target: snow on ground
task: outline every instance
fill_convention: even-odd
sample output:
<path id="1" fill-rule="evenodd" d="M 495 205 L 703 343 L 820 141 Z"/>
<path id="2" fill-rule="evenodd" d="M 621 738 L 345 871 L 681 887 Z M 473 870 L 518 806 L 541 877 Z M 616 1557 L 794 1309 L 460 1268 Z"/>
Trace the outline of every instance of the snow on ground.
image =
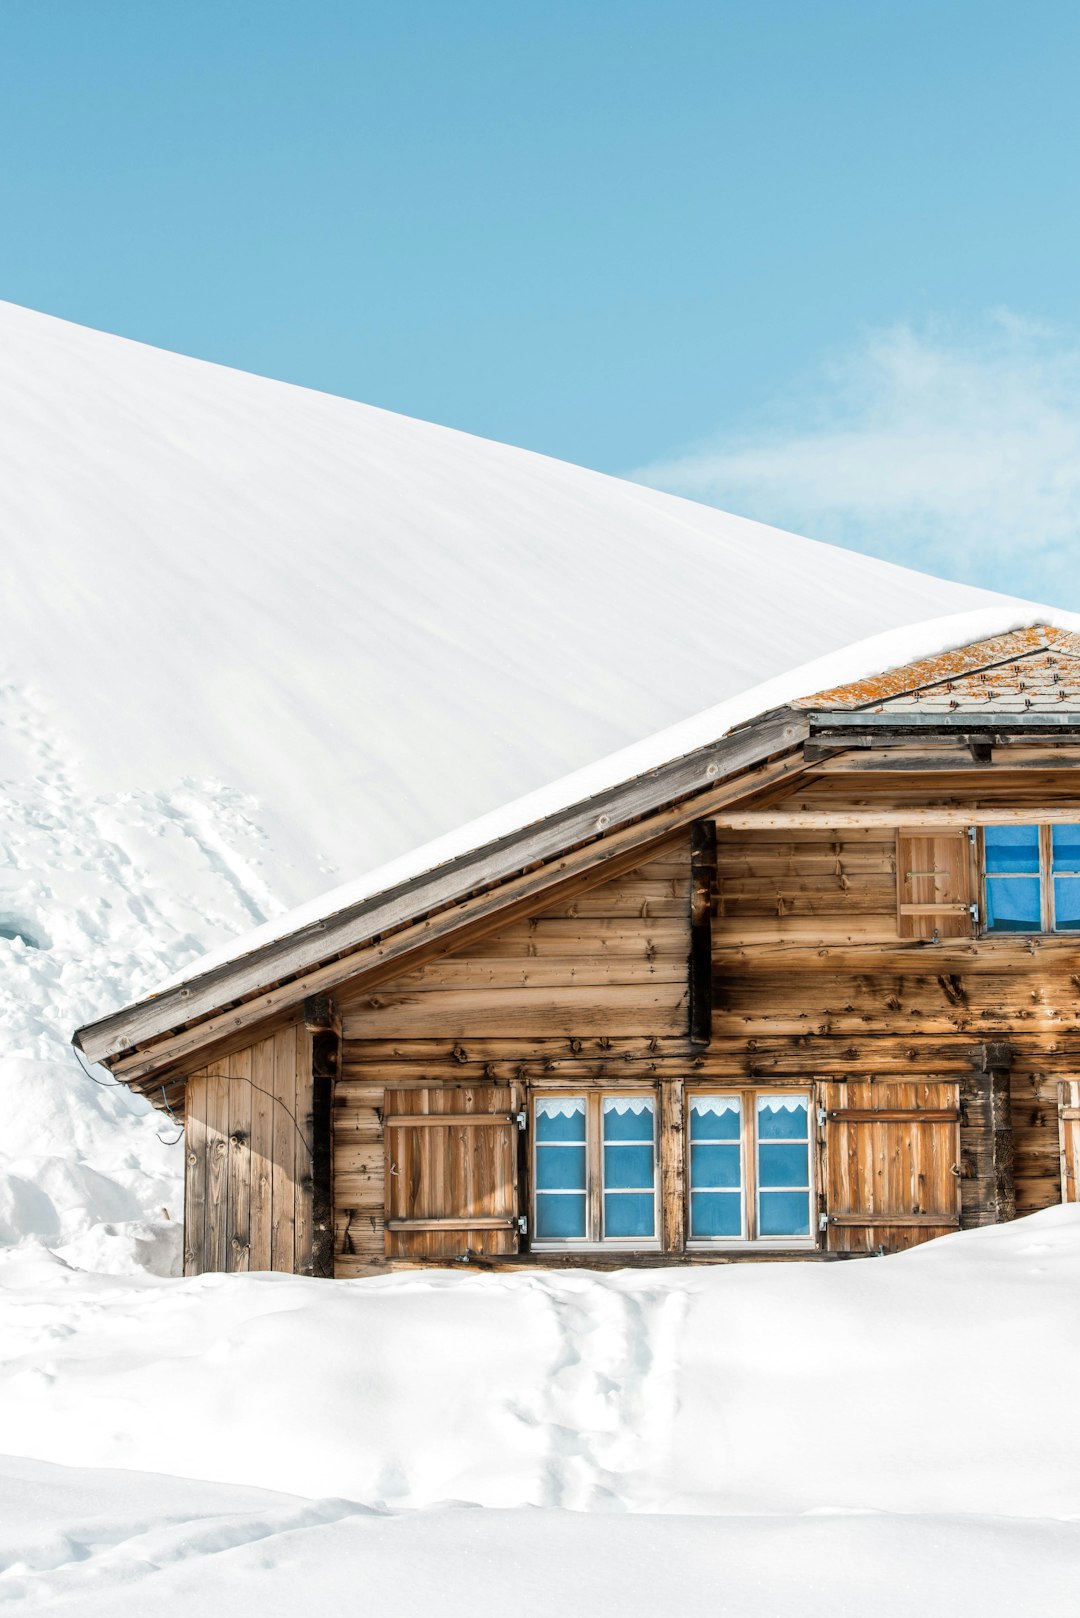
<path id="1" fill-rule="evenodd" d="M 378 1514 L 340 1499 L 312 1501 L 136 1473 L 96 1472 L 0 1458 L 0 1609 L 71 1611 L 87 1618 L 182 1618 L 222 1611 L 240 1618 L 295 1618 L 298 1611 L 362 1616 L 367 1618 L 477 1618 L 477 1614 L 515 1613 L 524 1618 L 658 1618 L 864 1618 L 869 1611 L 883 1618 L 986 1618 L 987 1613 L 1033 1618 L 1072 1611 L 1080 1559 L 1080 1523 L 996 1517 L 821 1513 L 796 1517 L 594 1516 L 544 1510 L 480 1511 L 448 1507 L 420 1513 Z"/>
<path id="2" fill-rule="evenodd" d="M 284 1613 L 299 1599 L 386 1618 L 431 1611 L 612 1614 L 851 1614 L 874 1611 L 936 1615 L 1070 1610 L 1080 1565 L 1080 1391 L 1067 1371 L 1080 1328 L 1080 1207 L 1063 1207 L 996 1229 L 949 1237 L 907 1255 L 861 1262 L 589 1274 L 405 1274 L 350 1283 L 280 1276 L 205 1277 L 184 1281 L 84 1274 L 39 1251 L 10 1252 L 0 1260 L 0 1435 L 14 1458 L 0 1469 L 0 1601 L 68 1605 L 81 1613 L 196 1612 L 209 1600 L 242 1615 Z"/>

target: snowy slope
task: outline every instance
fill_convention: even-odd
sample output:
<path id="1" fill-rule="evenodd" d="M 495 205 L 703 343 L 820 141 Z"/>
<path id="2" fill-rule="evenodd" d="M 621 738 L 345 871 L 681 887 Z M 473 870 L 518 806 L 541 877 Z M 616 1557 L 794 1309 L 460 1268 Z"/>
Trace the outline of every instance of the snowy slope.
<path id="1" fill-rule="evenodd" d="M 271 837 L 273 891 L 292 903 L 323 887 L 326 863 L 350 877 L 528 790 L 809 659 L 886 628 L 993 603 L 990 594 L 928 578 L 572 466 L 360 405 L 151 349 L 0 304 L 0 533 L 3 537 L 5 621 L 2 654 L 13 678 L 40 691 L 88 793 L 158 790 L 212 778 L 260 800 L 259 822 Z"/>
<path id="2" fill-rule="evenodd" d="M 1071 1610 L 1080 1555 L 1080 1392 L 1073 1377 L 1040 1374 L 1038 1366 L 1069 1366 L 1080 1325 L 1080 1207 L 1053 1208 L 1010 1226 L 960 1234 L 893 1258 L 834 1265 L 783 1264 L 614 1274 L 402 1275 L 355 1282 L 319 1282 L 284 1276 L 209 1276 L 187 1281 L 91 1277 L 29 1251 L 0 1256 L 0 1430 L 6 1450 L 27 1459 L 0 1465 L 0 1601 L 70 1600 L 81 1613 L 193 1612 L 224 1603 L 241 1617 L 291 1611 L 289 1600 L 352 1612 L 361 1567 L 363 1612 L 382 1618 L 431 1612 L 593 1612 L 602 1618 L 668 1611 L 810 1618 L 866 1612 L 869 1579 L 877 1612 L 946 1618 Z"/>
<path id="3" fill-rule="evenodd" d="M 54 1243 L 178 1207 L 176 1131 L 79 1075 L 66 1044 L 73 1026 L 136 996 L 213 945 L 558 776 L 852 640 L 971 610 L 1030 621 L 1032 610 L 832 549 L 588 471 L 362 406 L 165 353 L 0 304 L 0 1035 L 0 1242 L 33 1232 Z"/>

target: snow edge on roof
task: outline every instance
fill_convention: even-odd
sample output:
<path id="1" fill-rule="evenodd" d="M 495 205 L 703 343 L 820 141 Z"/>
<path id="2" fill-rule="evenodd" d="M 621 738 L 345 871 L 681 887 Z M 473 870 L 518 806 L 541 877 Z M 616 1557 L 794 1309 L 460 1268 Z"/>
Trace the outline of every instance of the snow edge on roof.
<path id="1" fill-rule="evenodd" d="M 158 985 L 138 1003 L 144 1003 L 349 908 L 427 874 L 498 839 L 505 838 L 717 740 L 771 710 L 817 691 L 833 688 L 1010 631 L 1043 625 L 1080 633 L 1080 614 L 1046 606 L 1008 605 L 930 619 L 872 636 L 803 664 L 510 802 L 308 901 L 202 955 Z"/>

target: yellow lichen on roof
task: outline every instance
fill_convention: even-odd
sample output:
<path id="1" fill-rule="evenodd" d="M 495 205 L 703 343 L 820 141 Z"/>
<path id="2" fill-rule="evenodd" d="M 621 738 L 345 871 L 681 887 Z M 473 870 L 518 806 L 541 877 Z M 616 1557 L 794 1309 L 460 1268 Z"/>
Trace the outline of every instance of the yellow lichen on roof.
<path id="1" fill-rule="evenodd" d="M 810 709 L 847 709 L 919 706 L 951 708 L 992 704 L 997 708 L 1049 707 L 1065 701 L 1080 705 L 1080 635 L 1038 624 L 942 653 L 839 687 L 818 692 L 798 700 L 792 706 Z"/>

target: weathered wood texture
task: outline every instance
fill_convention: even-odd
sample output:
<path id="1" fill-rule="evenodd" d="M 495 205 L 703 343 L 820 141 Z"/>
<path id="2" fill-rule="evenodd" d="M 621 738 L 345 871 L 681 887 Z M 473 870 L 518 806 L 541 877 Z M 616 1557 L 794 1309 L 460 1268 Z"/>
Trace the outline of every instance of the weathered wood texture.
<path id="1" fill-rule="evenodd" d="M 652 1075 L 648 1059 L 690 1052 L 688 965 L 691 923 L 690 831 L 646 863 L 504 928 L 497 933 L 382 986 L 376 993 L 338 991 L 344 1039 L 334 1115 L 335 1270 L 339 1274 L 363 1273 L 396 1258 L 417 1256 L 419 1242 L 426 1256 L 512 1253 L 505 1234 L 452 1238 L 449 1232 L 386 1232 L 384 1204 L 397 1193 L 385 1181 L 384 1093 L 488 1083 L 519 1095 L 525 1083 L 638 1082 Z M 679 1242 L 674 1168 L 669 1164 L 665 1181 L 665 1239 Z"/>
<path id="2" fill-rule="evenodd" d="M 296 1023 L 191 1075 L 186 1086 L 185 1274 L 270 1269 L 310 1273 L 312 1266 L 311 1147 L 312 1081 L 311 1035 Z"/>
<path id="3" fill-rule="evenodd" d="M 79 1045 L 93 1061 L 122 1057 L 129 1083 L 198 1047 L 175 1030 L 207 1018 L 199 1039 L 205 1043 L 220 1031 L 221 1020 L 251 1024 L 309 995 L 328 990 L 365 967 L 417 947 L 416 924 L 428 937 L 447 932 L 487 909 L 498 910 L 511 893 L 537 892 L 630 847 L 642 847 L 752 790 L 755 782 L 781 778 L 804 767 L 797 750 L 809 728 L 803 715 L 779 709 L 730 734 L 415 877 L 132 1006 L 78 1030 Z M 371 946 L 367 960 L 335 959 Z M 159 1041 L 157 1052 L 139 1054 L 138 1047 Z"/>
<path id="4" fill-rule="evenodd" d="M 826 1115 L 821 1133 L 820 1176 L 828 1248 L 838 1252 L 871 1252 L 881 1248 L 895 1251 L 959 1228 L 961 1212 L 960 1117 L 958 1086 L 950 1081 L 841 1081 L 820 1084 L 819 1105 Z"/>
<path id="5" fill-rule="evenodd" d="M 383 1104 L 386 1221 L 385 1250 L 388 1257 L 440 1258 L 516 1253 L 518 1246 L 519 1187 L 516 1115 L 521 1103 L 516 1086 L 444 1086 L 385 1090 Z"/>
<path id="6" fill-rule="evenodd" d="M 716 903 L 717 883 L 717 844 L 715 823 L 711 821 L 698 821 L 691 829 L 691 883 L 689 985 L 689 1031 L 691 1040 L 696 1044 L 707 1045 L 711 1037 L 712 991 L 712 918 Z"/>
<path id="7" fill-rule="evenodd" d="M 1013 1051 L 1006 1043 L 990 1043 L 976 1048 L 972 1072 L 961 1083 L 962 1225 L 969 1229 L 1004 1222 L 1016 1217 L 1015 1166 L 1010 1079 Z"/>
<path id="8" fill-rule="evenodd" d="M 482 940 L 465 953 L 453 953 L 404 974 L 375 991 L 342 989 L 338 996 L 345 1039 L 421 1038 L 432 1035 L 497 1037 L 616 1034 L 660 1037 L 686 1033 L 688 1017 L 687 963 L 690 945 L 690 870 L 688 845 L 683 848 Z"/>
<path id="9" fill-rule="evenodd" d="M 1058 1086 L 1058 1103 L 1061 1201 L 1066 1202 L 1080 1201 L 1080 1080 L 1073 1079 L 1060 1082 Z"/>

